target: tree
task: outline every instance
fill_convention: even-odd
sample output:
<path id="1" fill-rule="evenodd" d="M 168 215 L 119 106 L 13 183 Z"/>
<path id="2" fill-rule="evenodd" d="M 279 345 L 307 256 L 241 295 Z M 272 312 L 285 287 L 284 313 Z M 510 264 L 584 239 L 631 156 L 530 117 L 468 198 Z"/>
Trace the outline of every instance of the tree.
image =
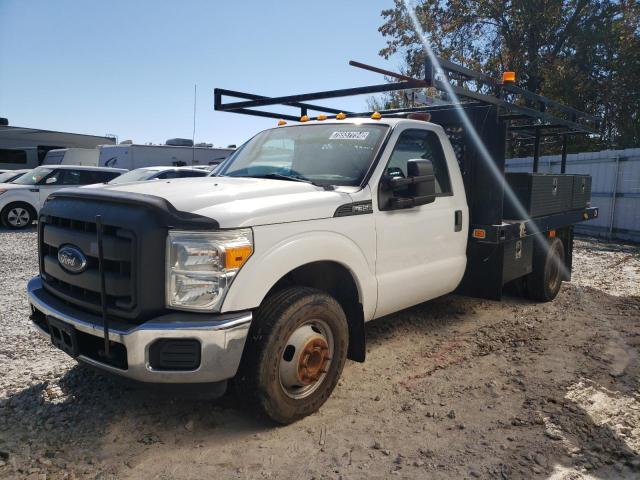
<path id="1" fill-rule="evenodd" d="M 378 29 L 387 39 L 387 46 L 379 52 L 385 59 L 398 52 L 404 58 L 404 72 L 421 78 L 425 54 L 421 41 L 410 20 L 406 8 L 415 8 L 416 15 L 436 55 L 446 58 L 471 68 L 498 76 L 505 70 L 515 70 L 518 75 L 518 84 L 534 92 L 548 96 L 571 106 L 605 118 L 603 134 L 599 145 L 591 144 L 592 149 L 604 146 L 631 147 L 640 145 L 640 5 L 637 0 L 421 0 L 414 5 L 400 0 L 395 0 L 395 6 L 382 12 L 385 23 Z"/>

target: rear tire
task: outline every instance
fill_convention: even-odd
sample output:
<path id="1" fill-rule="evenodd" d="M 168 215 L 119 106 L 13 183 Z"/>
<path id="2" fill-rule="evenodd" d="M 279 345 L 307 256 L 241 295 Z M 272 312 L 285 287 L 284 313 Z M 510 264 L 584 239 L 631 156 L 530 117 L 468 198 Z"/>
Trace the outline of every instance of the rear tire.
<path id="1" fill-rule="evenodd" d="M 553 238 L 548 243 L 548 248 L 544 248 L 537 243 L 535 244 L 532 262 L 532 271 L 527 277 L 527 289 L 528 297 L 533 300 L 543 302 L 548 302 L 553 300 L 557 295 L 561 287 L 566 267 L 564 246 L 562 242 L 559 238 Z"/>
<path id="2" fill-rule="evenodd" d="M 261 413 L 280 424 L 289 424 L 317 411 L 329 397 L 338 381 L 346 360 L 349 338 L 348 326 L 345 314 L 336 300 L 320 290 L 304 287 L 290 287 L 280 291 L 267 298 L 256 312 L 247 341 L 239 370 L 234 382 L 241 400 L 246 400 Z"/>
<path id="3" fill-rule="evenodd" d="M 36 217 L 36 213 L 32 206 L 23 202 L 18 202 L 7 205 L 0 214 L 0 219 L 3 225 L 11 229 L 23 229 L 31 226 Z"/>

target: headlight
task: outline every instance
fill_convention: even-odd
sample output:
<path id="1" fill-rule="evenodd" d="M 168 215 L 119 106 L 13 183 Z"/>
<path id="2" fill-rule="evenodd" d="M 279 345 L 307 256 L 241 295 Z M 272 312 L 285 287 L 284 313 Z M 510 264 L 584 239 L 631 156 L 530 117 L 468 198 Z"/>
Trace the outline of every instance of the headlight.
<path id="1" fill-rule="evenodd" d="M 166 273 L 166 305 L 170 308 L 189 310 L 214 310 L 218 309 L 235 275 L 253 252 L 253 241 L 251 229 L 238 229 L 238 230 L 206 232 L 170 231 L 167 240 Z"/>

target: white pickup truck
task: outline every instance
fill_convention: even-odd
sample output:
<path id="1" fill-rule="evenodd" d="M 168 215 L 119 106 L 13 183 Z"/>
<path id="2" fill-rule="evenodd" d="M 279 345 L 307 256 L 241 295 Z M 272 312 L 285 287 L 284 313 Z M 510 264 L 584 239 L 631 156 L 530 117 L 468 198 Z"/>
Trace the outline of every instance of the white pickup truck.
<path id="1" fill-rule="evenodd" d="M 314 412 L 329 398 L 348 358 L 365 361 L 365 322 L 454 291 L 465 275 L 470 237 L 467 200 L 458 160 L 442 127 L 426 121 L 380 117 L 317 121 L 281 126 L 259 133 L 233 154 L 213 177 L 106 186 L 100 189 L 73 189 L 53 194 L 43 206 L 39 220 L 40 274 L 27 285 L 33 323 L 59 347 L 85 363 L 143 382 L 203 383 L 222 382 L 232 378 L 244 397 L 277 422 L 288 423 Z M 515 261 L 530 262 L 524 276 L 535 299 L 550 300 L 556 295 L 564 277 L 551 259 L 563 261 L 565 248 L 561 239 L 550 235 L 542 239 L 552 247 L 537 255 L 515 254 Z"/>

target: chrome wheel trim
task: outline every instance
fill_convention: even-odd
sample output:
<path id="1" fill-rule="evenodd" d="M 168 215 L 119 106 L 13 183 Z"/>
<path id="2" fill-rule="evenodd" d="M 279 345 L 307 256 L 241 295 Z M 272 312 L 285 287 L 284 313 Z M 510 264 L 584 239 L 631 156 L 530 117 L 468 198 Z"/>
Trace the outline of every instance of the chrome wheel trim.
<path id="1" fill-rule="evenodd" d="M 29 212 L 25 208 L 19 207 L 15 207 L 10 209 L 7 215 L 7 221 L 11 226 L 16 227 L 21 227 L 27 225 L 30 220 L 31 216 Z"/>
<path id="2" fill-rule="evenodd" d="M 325 320 L 313 319 L 302 323 L 290 336 L 280 353 L 278 366 L 279 380 L 282 391 L 289 397 L 293 399 L 303 399 L 315 392 L 325 381 L 335 350 L 334 335 Z M 305 362 L 304 354 L 312 350 L 311 357 L 306 358 L 306 363 L 311 367 L 311 373 L 317 372 L 317 379 L 306 378 L 306 383 L 302 378 L 300 372 Z M 320 352 L 325 344 L 327 350 Z"/>

